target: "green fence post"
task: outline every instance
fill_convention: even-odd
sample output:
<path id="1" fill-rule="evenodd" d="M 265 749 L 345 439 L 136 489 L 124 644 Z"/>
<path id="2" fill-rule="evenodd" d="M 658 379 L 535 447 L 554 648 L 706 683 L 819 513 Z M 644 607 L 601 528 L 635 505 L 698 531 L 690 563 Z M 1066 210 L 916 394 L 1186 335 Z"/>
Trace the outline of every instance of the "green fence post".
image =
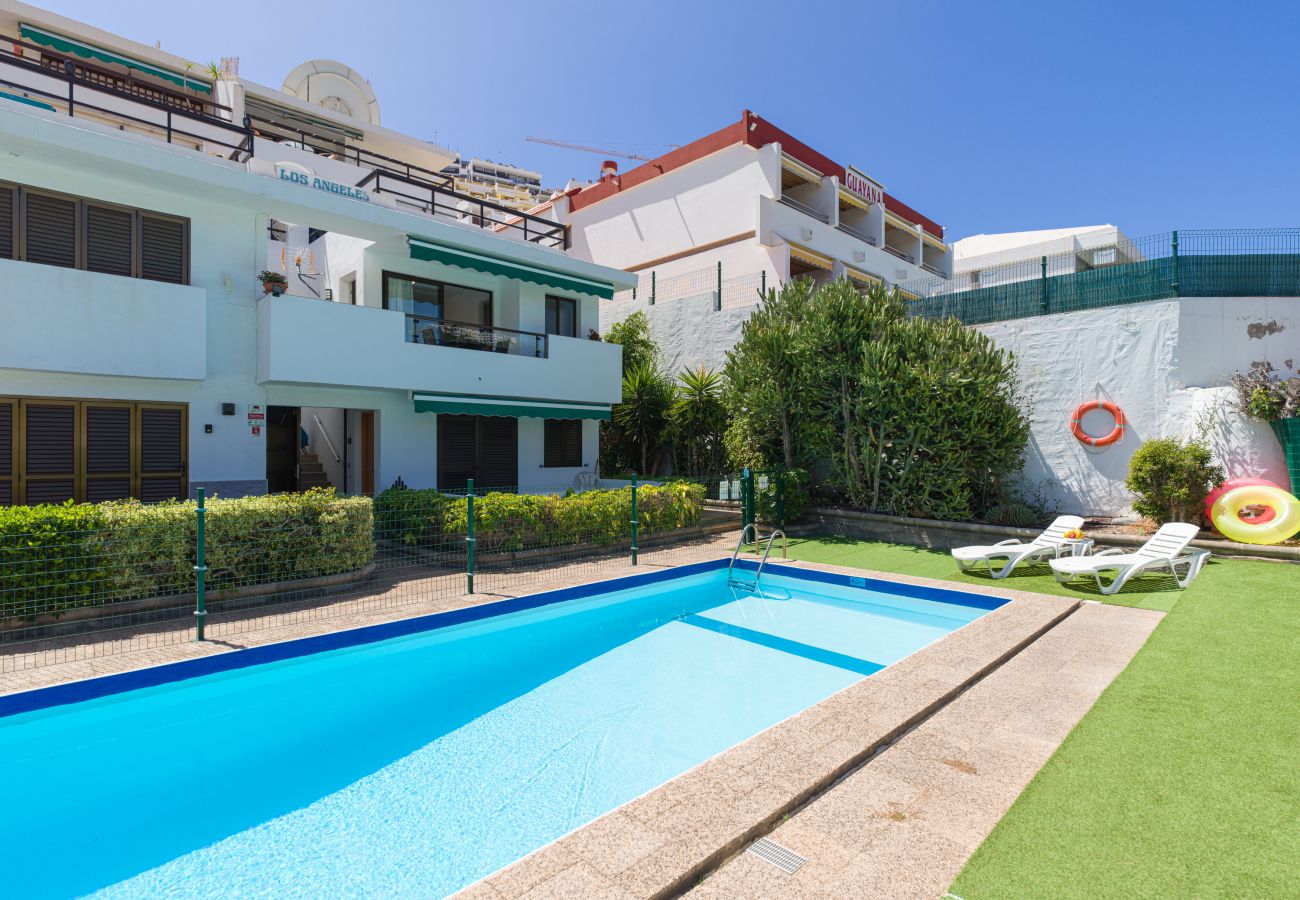
<path id="1" fill-rule="evenodd" d="M 1173 280 L 1172 287 L 1175 298 L 1180 296 L 1179 259 L 1178 251 L 1179 247 L 1178 233 L 1176 229 L 1172 233 L 1172 250 Z"/>
<path id="2" fill-rule="evenodd" d="M 787 543 L 785 531 L 784 480 L 784 467 L 778 467 L 775 479 L 775 499 L 777 526 L 782 531 L 782 558 L 786 558 L 786 549 Z"/>
<path id="3" fill-rule="evenodd" d="M 638 490 L 637 475 L 634 471 L 631 478 L 631 515 L 630 519 L 631 531 L 631 562 L 633 566 L 637 565 L 638 553 L 638 530 L 637 497 Z"/>
<path id="4" fill-rule="evenodd" d="M 651 288 L 649 300 L 649 305 L 654 305 L 656 301 L 656 272 L 652 269 L 651 278 Z"/>
<path id="5" fill-rule="evenodd" d="M 747 528 L 754 520 L 753 497 L 753 476 L 748 466 L 742 470 L 741 485 L 741 507 L 742 529 Z M 755 546 L 757 543 L 757 537 L 755 533 Z"/>
<path id="6" fill-rule="evenodd" d="M 205 505 L 205 489 L 200 486 L 197 490 L 196 525 L 196 563 L 194 567 L 196 575 L 196 607 L 195 611 L 196 633 L 196 641 L 205 641 L 205 626 L 206 622 L 205 593 L 206 581 L 205 546 L 206 542 L 205 525 L 206 510 Z"/>
<path id="7" fill-rule="evenodd" d="M 1047 314 L 1049 310 L 1049 302 L 1047 274 L 1047 256 L 1041 256 L 1041 308 L 1043 313 Z"/>
<path id="8" fill-rule="evenodd" d="M 721 310 L 722 302 L 722 263 L 718 260 L 717 267 L 717 273 L 716 280 L 717 286 L 715 304 L 715 310 Z"/>
<path id="9" fill-rule="evenodd" d="M 761 286 L 760 290 L 761 294 L 766 295 L 766 274 L 765 269 L 760 272 L 761 280 Z"/>
<path id="10" fill-rule="evenodd" d="M 474 594 L 475 552 L 476 539 L 474 535 L 474 500 L 475 492 L 473 479 L 467 479 L 467 594 Z"/>

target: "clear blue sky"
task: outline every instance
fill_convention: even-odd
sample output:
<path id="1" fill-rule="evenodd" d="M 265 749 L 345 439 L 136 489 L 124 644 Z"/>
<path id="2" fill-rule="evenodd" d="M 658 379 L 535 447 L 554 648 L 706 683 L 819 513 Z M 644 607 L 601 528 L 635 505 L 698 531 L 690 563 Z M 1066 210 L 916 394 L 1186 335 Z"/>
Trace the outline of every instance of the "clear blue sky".
<path id="1" fill-rule="evenodd" d="M 975 3 L 917 2 L 681 2 L 421 2 L 417 0 L 275 3 L 233 0 L 205 3 L 44 0 L 58 12 L 201 61 L 238 55 L 242 75 L 277 88 L 296 63 L 319 57 L 340 59 L 365 75 L 376 89 L 386 125 L 462 151 L 540 170 L 548 186 L 595 176 L 601 157 L 526 143 L 529 133 L 653 155 L 735 121 L 746 106 L 840 162 L 855 164 L 911 205 L 948 227 L 948 236 L 1114 222 L 1134 237 L 1172 228 L 1300 226 L 1299 4 L 1282 2 Z"/>

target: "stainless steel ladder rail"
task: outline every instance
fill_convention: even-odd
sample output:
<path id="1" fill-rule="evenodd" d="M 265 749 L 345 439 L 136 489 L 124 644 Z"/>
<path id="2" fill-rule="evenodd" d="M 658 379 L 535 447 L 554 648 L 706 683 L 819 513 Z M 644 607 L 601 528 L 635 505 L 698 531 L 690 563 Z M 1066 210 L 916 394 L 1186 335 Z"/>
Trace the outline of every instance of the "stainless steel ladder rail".
<path id="1" fill-rule="evenodd" d="M 729 585 L 746 587 L 757 592 L 763 568 L 770 554 L 773 542 L 778 536 L 784 540 L 785 536 L 783 531 L 779 529 L 774 529 L 767 539 L 765 549 L 752 583 L 738 580 L 734 573 L 734 566 L 739 553 L 744 545 L 744 540 L 750 529 L 754 529 L 754 542 L 757 547 L 759 539 L 756 523 L 750 523 L 743 528 L 728 568 L 728 581 Z"/>

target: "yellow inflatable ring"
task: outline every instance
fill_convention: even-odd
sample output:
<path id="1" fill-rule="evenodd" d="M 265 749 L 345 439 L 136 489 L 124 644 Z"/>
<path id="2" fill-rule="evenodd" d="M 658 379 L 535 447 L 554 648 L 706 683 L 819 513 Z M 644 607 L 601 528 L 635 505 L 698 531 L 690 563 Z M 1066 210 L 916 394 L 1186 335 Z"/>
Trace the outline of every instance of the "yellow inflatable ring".
<path id="1" fill-rule="evenodd" d="M 1300 499 L 1279 487 L 1264 485 L 1252 485 L 1234 488 L 1221 495 L 1211 507 L 1211 519 L 1215 527 L 1230 540 L 1255 544 L 1276 544 L 1300 532 Z M 1265 507 L 1273 512 L 1272 516 L 1260 516 L 1250 522 L 1239 517 L 1242 510 L 1254 506 Z"/>

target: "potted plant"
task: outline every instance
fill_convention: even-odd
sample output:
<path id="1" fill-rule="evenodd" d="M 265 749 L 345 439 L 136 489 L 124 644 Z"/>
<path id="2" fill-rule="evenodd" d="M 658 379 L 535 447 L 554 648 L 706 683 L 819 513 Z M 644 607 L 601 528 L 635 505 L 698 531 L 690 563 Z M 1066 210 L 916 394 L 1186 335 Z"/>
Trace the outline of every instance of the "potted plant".
<path id="1" fill-rule="evenodd" d="M 1234 373 L 1232 380 L 1240 410 L 1249 417 L 1269 424 L 1282 447 L 1293 492 L 1300 488 L 1300 374 L 1284 378 L 1269 362 L 1254 362 L 1248 371 Z"/>
<path id="2" fill-rule="evenodd" d="M 276 297 L 281 296 L 287 288 L 287 279 L 284 274 L 268 270 L 266 270 L 260 273 L 259 278 L 262 284 L 264 294 L 270 294 Z"/>

